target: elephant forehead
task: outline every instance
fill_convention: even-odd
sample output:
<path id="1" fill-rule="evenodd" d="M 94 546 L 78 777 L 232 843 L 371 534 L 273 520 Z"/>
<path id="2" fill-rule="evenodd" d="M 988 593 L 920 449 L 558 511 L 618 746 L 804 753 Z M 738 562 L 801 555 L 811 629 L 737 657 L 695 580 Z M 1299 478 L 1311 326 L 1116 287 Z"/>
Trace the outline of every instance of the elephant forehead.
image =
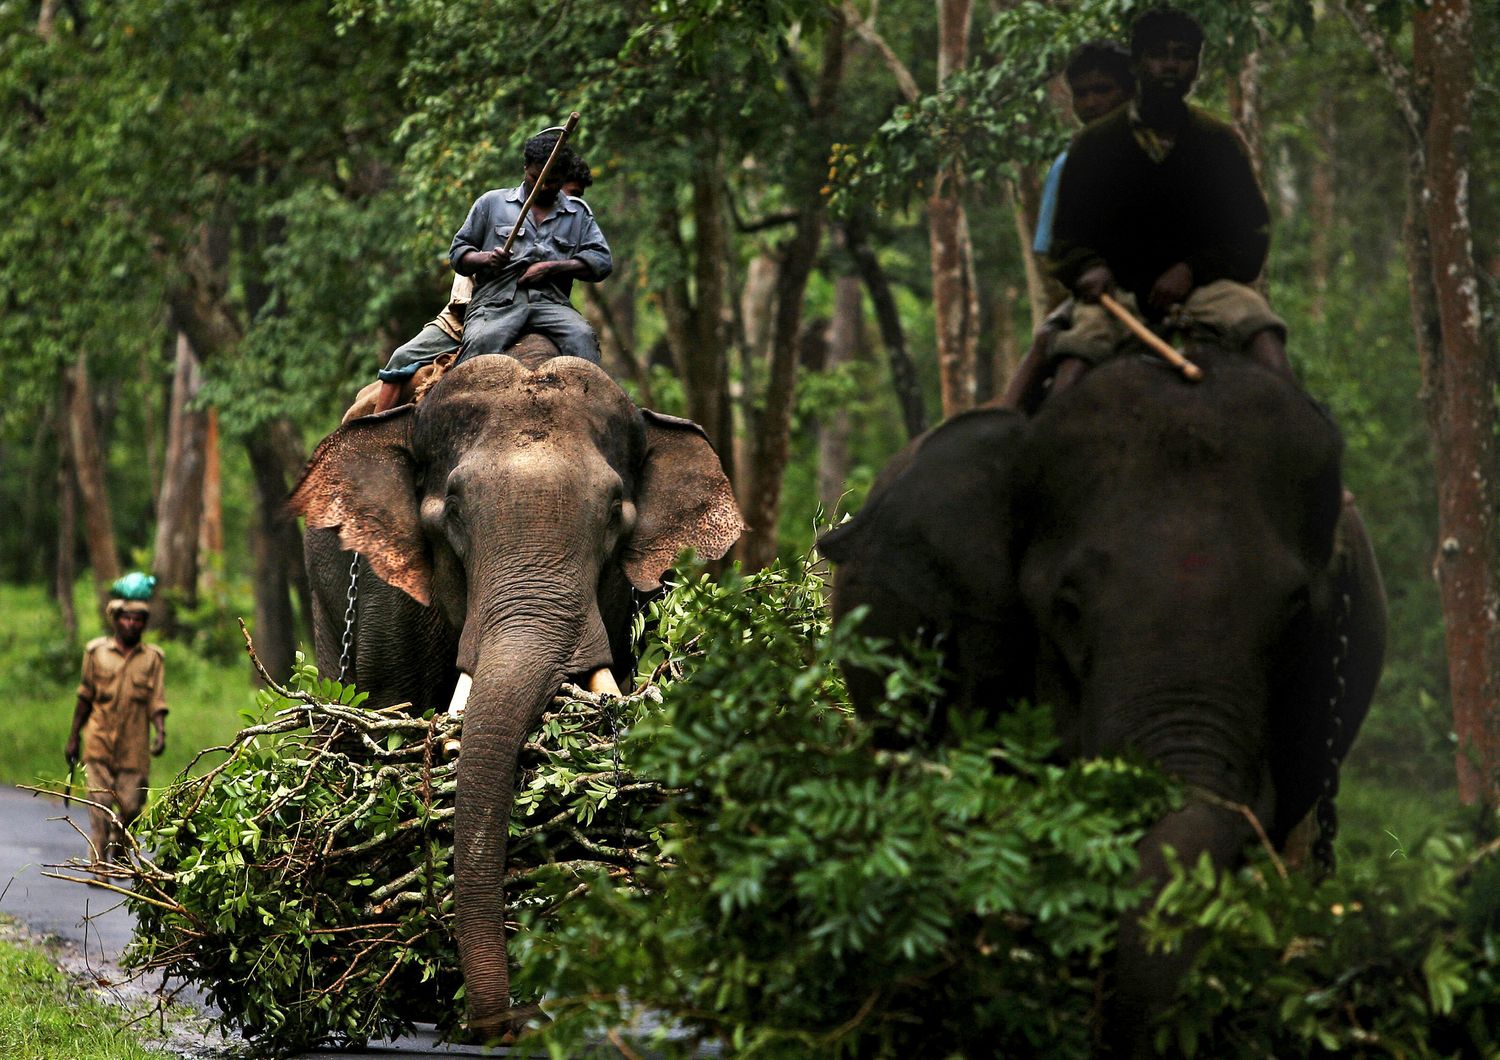
<path id="1" fill-rule="evenodd" d="M 563 446 L 587 444 L 603 452 L 612 463 L 626 461 L 643 449 L 644 428 L 638 412 L 625 394 L 603 370 L 581 358 L 557 357 L 530 371 L 510 357 L 486 354 L 455 367 L 420 407 L 422 436 L 430 456 L 451 448 L 467 449 L 482 440 L 486 444 L 518 449 L 550 442 Z"/>

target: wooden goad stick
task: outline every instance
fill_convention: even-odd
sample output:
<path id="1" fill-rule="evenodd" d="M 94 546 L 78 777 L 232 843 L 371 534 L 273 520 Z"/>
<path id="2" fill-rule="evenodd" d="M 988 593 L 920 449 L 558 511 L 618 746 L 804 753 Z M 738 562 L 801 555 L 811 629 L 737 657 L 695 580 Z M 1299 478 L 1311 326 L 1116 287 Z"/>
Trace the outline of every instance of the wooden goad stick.
<path id="1" fill-rule="evenodd" d="M 508 254 L 514 241 L 525 225 L 530 213 L 531 206 L 555 161 L 566 143 L 569 136 L 576 127 L 580 118 L 579 112 L 575 111 L 570 114 L 565 125 L 560 128 L 560 135 L 522 207 L 517 223 L 513 226 L 502 247 L 503 252 Z"/>
<path id="2" fill-rule="evenodd" d="M 1109 294 L 1103 292 L 1099 297 L 1100 304 L 1123 324 L 1138 338 L 1180 371 L 1184 377 L 1191 381 L 1199 381 L 1202 377 L 1202 371 L 1197 365 L 1187 359 L 1177 350 L 1143 325 L 1140 321 Z"/>

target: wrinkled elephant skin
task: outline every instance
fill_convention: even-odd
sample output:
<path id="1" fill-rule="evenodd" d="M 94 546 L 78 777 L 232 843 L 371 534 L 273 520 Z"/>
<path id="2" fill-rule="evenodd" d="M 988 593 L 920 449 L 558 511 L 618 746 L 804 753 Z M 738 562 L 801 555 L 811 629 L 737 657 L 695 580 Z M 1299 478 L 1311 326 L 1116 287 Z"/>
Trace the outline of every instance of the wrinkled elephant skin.
<path id="1" fill-rule="evenodd" d="M 316 651 L 323 673 L 338 676 L 352 551 L 360 555 L 351 680 L 369 693 L 374 707 L 410 700 L 418 710 L 446 708 L 460 671 L 471 678 L 458 771 L 455 824 L 455 931 L 465 982 L 470 1032 L 493 1039 L 509 1028 L 503 877 L 517 755 L 528 732 L 562 682 L 611 666 L 622 685 L 628 681 L 631 590 L 651 591 L 680 551 L 690 547 L 706 558 L 722 557 L 744 527 L 728 482 L 702 430 L 687 421 L 638 410 L 605 372 L 585 360 L 568 357 L 518 359 L 496 355 L 476 357 L 451 369 L 419 403 L 346 423 L 318 445 L 290 504 L 307 519 L 306 551 L 315 598 Z"/>
<path id="2" fill-rule="evenodd" d="M 981 408 L 955 417 L 919 438 L 889 464 L 859 515 L 824 536 L 819 546 L 836 564 L 834 613 L 867 605 L 866 631 L 888 638 L 939 644 L 949 673 L 946 709 L 992 712 L 1023 698 L 1051 706 L 1065 756 L 1142 753 L 1213 798 L 1168 816 L 1141 843 L 1142 876 L 1163 878 L 1162 846 L 1171 846 L 1186 864 L 1207 852 L 1220 867 L 1234 863 L 1253 836 L 1247 816 L 1223 805 L 1249 808 L 1277 847 L 1318 802 L 1368 710 L 1384 652 L 1385 612 L 1379 574 L 1358 514 L 1341 494 L 1341 438 L 1332 421 L 1293 384 L 1238 357 L 1198 349 L 1205 381 L 1192 384 L 1145 358 L 1116 358 L 1052 400 L 1030 421 L 1010 410 Z M 1182 968 L 1145 952 L 1132 918 L 1123 924 L 1109 1035 L 1139 1043 L 1145 1016 L 1170 1001 Z M 857 705 L 881 694 L 878 675 L 855 672 L 849 678 Z"/>

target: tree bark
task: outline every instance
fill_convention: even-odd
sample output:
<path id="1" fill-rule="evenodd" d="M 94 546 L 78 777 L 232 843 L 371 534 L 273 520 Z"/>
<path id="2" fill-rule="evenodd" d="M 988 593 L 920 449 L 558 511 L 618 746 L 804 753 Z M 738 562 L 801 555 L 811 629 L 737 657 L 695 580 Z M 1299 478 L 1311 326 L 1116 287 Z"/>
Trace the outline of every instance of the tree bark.
<path id="1" fill-rule="evenodd" d="M 979 305 L 973 279 L 972 247 L 964 201 L 965 179 L 958 162 L 935 176 L 934 190 L 927 203 L 929 223 L 934 320 L 944 416 L 951 416 L 975 405 L 977 398 L 977 364 Z M 972 18 L 972 0 L 937 0 L 939 46 L 938 81 L 940 86 L 966 63 L 968 37 Z"/>
<path id="2" fill-rule="evenodd" d="M 177 630 L 177 608 L 195 606 L 197 598 L 199 539 L 203 508 L 207 413 L 191 407 L 200 385 L 199 361 L 185 334 L 178 331 L 163 482 L 157 505 L 157 526 L 152 565 L 161 593 L 152 623 L 163 635 L 172 636 Z"/>
<path id="3" fill-rule="evenodd" d="M 55 25 L 57 12 L 60 5 L 60 0 L 42 0 L 38 14 L 37 27 L 38 36 L 44 41 L 51 42 L 55 37 Z"/>
<path id="4" fill-rule="evenodd" d="M 865 220 L 857 216 L 843 223 L 846 248 L 870 296 L 882 342 L 886 350 L 892 384 L 897 398 L 908 439 L 914 438 L 926 430 L 925 408 L 916 370 L 907 345 L 902 321 L 889 280 L 870 242 Z"/>
<path id="5" fill-rule="evenodd" d="M 989 367 L 989 391 L 985 396 L 986 400 L 1004 392 L 1022 356 L 1019 337 L 1015 328 L 1013 307 L 1021 292 L 1011 283 L 995 289 L 990 303 L 994 326 L 994 345 Z"/>
<path id="6" fill-rule="evenodd" d="M 74 484 L 75 474 L 67 425 L 66 382 L 57 411 L 58 439 L 58 458 L 56 478 L 58 506 L 57 551 L 54 575 L 54 594 L 69 644 L 76 644 L 78 640 L 78 622 L 73 597 L 73 589 L 76 578 L 76 548 L 77 526 L 76 495 Z"/>
<path id="7" fill-rule="evenodd" d="M 121 574 L 105 475 L 105 461 L 99 441 L 86 358 L 81 355 L 67 371 L 67 427 L 79 501 L 82 510 L 85 540 L 101 614 L 109 598 L 109 587 Z"/>
<path id="8" fill-rule="evenodd" d="M 1041 189 L 1034 166 L 1023 166 L 1019 180 L 1008 185 L 1018 242 L 1022 257 L 1033 332 L 1039 328 L 1050 311 L 1066 294 L 1059 284 L 1046 276 L 1041 262 L 1033 249 L 1040 210 Z"/>
<path id="9" fill-rule="evenodd" d="M 821 416 L 819 435 L 819 497 L 827 520 L 834 521 L 845 490 L 849 458 L 850 419 L 846 409 L 838 407 Z M 840 274 L 835 279 L 833 314 L 829 325 L 825 371 L 833 372 L 855 360 L 862 338 L 862 298 L 859 278 L 851 274 Z"/>
<path id="10" fill-rule="evenodd" d="M 198 544 L 199 556 L 199 585 L 212 593 L 217 587 L 224 549 L 218 410 L 210 407 L 206 412 L 206 431 L 204 443 L 204 465 L 202 515 Z"/>
<path id="11" fill-rule="evenodd" d="M 1468 0 L 1437 0 L 1413 12 L 1413 53 L 1418 85 L 1430 93 L 1423 148 L 1425 162 L 1421 200 L 1431 266 L 1428 274 L 1441 342 L 1423 365 L 1427 414 L 1437 451 L 1440 548 L 1434 564 L 1444 611 L 1455 729 L 1459 739 L 1457 762 L 1460 797 L 1466 802 L 1500 806 L 1500 590 L 1493 514 L 1497 497 L 1495 386 L 1500 382 L 1484 335 L 1469 210 L 1470 144 L 1474 91 L 1473 18 Z"/>
<path id="12" fill-rule="evenodd" d="M 734 433 L 728 393 L 727 351 L 722 317 L 725 298 L 724 261 L 728 253 L 721 163 L 716 144 L 706 147 L 692 178 L 692 197 L 695 234 L 694 261 L 695 310 L 690 319 L 689 348 L 682 352 L 692 417 L 702 426 L 732 481 L 734 474 Z"/>
<path id="13" fill-rule="evenodd" d="M 826 150 L 815 165 L 809 165 L 794 193 L 798 201 L 792 235 L 781 247 L 771 338 L 771 356 L 763 407 L 756 424 L 750 494 L 744 507 L 749 530 L 741 537 L 735 553 L 752 571 L 769 565 L 776 557 L 782 481 L 789 458 L 791 422 L 796 389 L 798 342 L 803 302 L 822 236 L 824 206 L 821 191 L 825 176 L 821 163 Z M 809 124 L 814 133 L 810 142 L 825 144 L 831 141 L 830 122 L 833 116 L 843 71 L 845 26 L 842 17 L 836 14 L 825 29 L 818 89 L 808 100 Z"/>
<path id="14" fill-rule="evenodd" d="M 1412 12 L 1413 64 L 1408 69 L 1362 5 L 1342 3 L 1343 12 L 1385 76 L 1409 135 L 1407 214 L 1404 227 L 1415 340 L 1422 368 L 1422 398 L 1437 459 L 1439 546 L 1433 565 L 1443 611 L 1450 688 L 1458 746 L 1456 768 L 1461 800 L 1500 807 L 1500 557 L 1493 518 L 1497 498 L 1494 389 L 1500 381 L 1482 319 L 1468 198 L 1475 69 L 1472 10 L 1467 0 L 1436 0 Z"/>
<path id="15" fill-rule="evenodd" d="M 305 460 L 293 426 L 283 418 L 245 437 L 255 485 L 255 502 L 251 523 L 255 609 L 255 640 L 257 652 L 272 677 L 281 680 L 291 672 L 296 646 L 296 626 L 290 592 L 295 588 L 305 616 L 310 613 L 310 598 L 297 524 L 284 505 Z"/>
<path id="16" fill-rule="evenodd" d="M 1337 151 L 1336 107 L 1332 90 L 1326 86 L 1320 86 L 1313 112 L 1313 141 L 1314 155 L 1311 166 L 1308 211 L 1309 235 L 1310 281 L 1313 289 L 1309 315 L 1320 324 L 1326 317 L 1326 300 L 1334 252 L 1332 238 L 1335 216 L 1336 197 L 1335 166 Z"/>

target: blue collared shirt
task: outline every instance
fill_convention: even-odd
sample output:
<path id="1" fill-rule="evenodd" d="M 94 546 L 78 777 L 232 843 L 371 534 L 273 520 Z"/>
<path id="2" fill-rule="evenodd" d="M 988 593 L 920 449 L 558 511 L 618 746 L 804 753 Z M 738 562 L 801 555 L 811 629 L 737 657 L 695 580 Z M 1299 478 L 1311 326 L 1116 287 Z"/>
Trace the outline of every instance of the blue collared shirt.
<path id="1" fill-rule="evenodd" d="M 1038 255 L 1045 255 L 1049 253 L 1052 241 L 1058 194 L 1062 172 L 1068 153 L 1066 149 L 1056 157 L 1046 176 L 1038 211 L 1037 226 L 1032 250 Z"/>
<path id="2" fill-rule="evenodd" d="M 501 269 L 483 269 L 474 274 L 476 285 L 472 304 L 507 304 L 515 298 L 516 281 L 527 266 L 538 262 L 577 259 L 587 267 L 581 278 L 593 283 L 606 278 L 612 270 L 612 255 L 588 205 L 560 191 L 553 212 L 538 225 L 528 217 L 512 246 L 512 259 Z M 486 251 L 502 246 L 520 217 L 525 198 L 525 185 L 512 188 L 491 190 L 476 200 L 450 246 L 449 261 L 456 272 L 465 273 L 460 261 L 469 250 Z M 530 298 L 569 303 L 574 275 L 554 277 L 528 288 Z"/>

